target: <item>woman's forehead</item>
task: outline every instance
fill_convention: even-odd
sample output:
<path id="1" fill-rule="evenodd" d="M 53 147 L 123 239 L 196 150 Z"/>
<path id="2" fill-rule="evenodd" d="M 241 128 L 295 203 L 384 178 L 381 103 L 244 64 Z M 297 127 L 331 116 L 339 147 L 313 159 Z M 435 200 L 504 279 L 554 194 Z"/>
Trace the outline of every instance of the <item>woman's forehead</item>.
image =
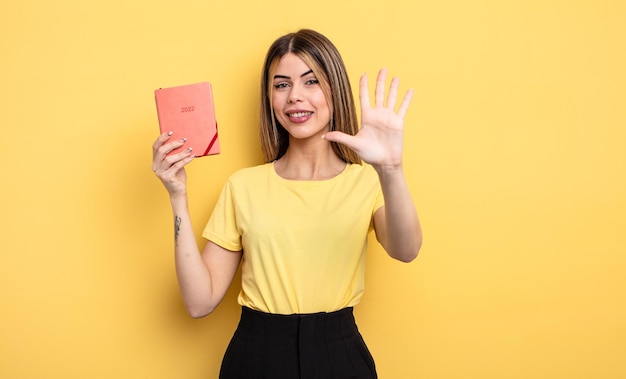
<path id="1" fill-rule="evenodd" d="M 300 76 L 307 73 L 311 72 L 312 68 L 301 57 L 293 53 L 288 53 L 279 59 L 276 65 L 274 70 L 274 74 L 279 75 L 284 75 L 291 76 L 295 75 Z"/>

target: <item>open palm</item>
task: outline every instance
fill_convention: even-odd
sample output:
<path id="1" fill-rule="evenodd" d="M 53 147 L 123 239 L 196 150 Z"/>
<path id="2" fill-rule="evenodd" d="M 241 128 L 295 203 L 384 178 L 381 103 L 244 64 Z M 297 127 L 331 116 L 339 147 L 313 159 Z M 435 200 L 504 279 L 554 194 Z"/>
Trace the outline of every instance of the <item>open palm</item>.
<path id="1" fill-rule="evenodd" d="M 375 102 L 372 108 L 368 86 L 368 79 L 365 74 L 361 77 L 360 82 L 361 128 L 354 137 L 337 131 L 327 133 L 325 139 L 343 144 L 354 150 L 365 162 L 377 167 L 397 167 L 401 165 L 402 159 L 402 153 L 404 118 L 409 106 L 413 93 L 412 89 L 406 93 L 397 111 L 395 109 L 397 102 L 399 79 L 393 78 L 390 85 L 388 96 L 385 103 L 385 86 L 387 74 L 387 69 L 381 69 L 378 73 L 375 90 Z"/>

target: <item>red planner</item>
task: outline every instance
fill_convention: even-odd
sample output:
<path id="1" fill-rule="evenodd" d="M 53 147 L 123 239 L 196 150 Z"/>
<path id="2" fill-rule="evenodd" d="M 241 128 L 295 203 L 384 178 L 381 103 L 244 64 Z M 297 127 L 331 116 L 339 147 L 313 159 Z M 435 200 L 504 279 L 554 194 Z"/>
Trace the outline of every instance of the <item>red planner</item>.
<path id="1" fill-rule="evenodd" d="M 161 133 L 172 132 L 171 140 L 186 138 L 186 143 L 180 148 L 174 150 L 168 154 L 173 154 L 190 147 L 192 148 L 197 157 L 218 154 L 220 150 L 211 83 L 206 82 L 159 89 L 155 90 L 155 98 L 159 125 Z"/>

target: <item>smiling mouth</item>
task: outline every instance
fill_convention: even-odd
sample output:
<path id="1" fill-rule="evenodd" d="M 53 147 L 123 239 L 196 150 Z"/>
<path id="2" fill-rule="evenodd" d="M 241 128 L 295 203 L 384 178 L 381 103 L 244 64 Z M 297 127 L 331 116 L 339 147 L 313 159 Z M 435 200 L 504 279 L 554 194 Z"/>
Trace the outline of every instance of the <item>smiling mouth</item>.
<path id="1" fill-rule="evenodd" d="M 287 113 L 288 117 L 295 118 L 300 118 L 309 116 L 314 112 L 297 112 L 295 113 Z"/>

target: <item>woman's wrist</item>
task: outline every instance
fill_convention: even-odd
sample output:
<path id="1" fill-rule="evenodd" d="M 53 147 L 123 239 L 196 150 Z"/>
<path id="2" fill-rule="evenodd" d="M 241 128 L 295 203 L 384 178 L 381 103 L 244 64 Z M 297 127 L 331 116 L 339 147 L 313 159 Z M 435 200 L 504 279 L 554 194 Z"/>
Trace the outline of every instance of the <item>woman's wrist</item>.
<path id="1" fill-rule="evenodd" d="M 403 167 L 401 163 L 396 165 L 373 165 L 373 167 L 378 174 L 381 180 L 383 180 L 388 177 L 392 177 L 398 175 L 402 176 L 404 175 L 403 171 Z"/>
<path id="2" fill-rule="evenodd" d="M 187 194 L 186 192 L 184 192 L 180 193 L 170 194 L 170 201 L 173 209 L 176 209 L 182 207 L 186 208 L 188 203 L 188 199 Z"/>

